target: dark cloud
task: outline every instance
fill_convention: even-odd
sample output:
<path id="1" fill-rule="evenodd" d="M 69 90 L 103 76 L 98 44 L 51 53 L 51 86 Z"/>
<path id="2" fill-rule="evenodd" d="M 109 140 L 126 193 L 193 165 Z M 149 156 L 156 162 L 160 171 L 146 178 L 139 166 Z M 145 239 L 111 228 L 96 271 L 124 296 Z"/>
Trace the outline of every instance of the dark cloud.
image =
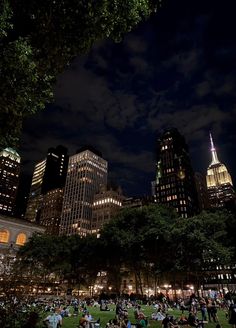
<path id="1" fill-rule="evenodd" d="M 236 67 L 235 59 L 236 51 L 235 34 L 232 29 L 235 24 L 230 1 L 227 5 L 218 7 L 217 3 L 209 1 L 166 0 L 162 10 L 153 18 L 142 24 L 119 44 L 108 41 L 97 43 L 87 56 L 78 57 L 58 79 L 55 89 L 55 104 L 48 106 L 45 111 L 26 121 L 21 151 L 25 162 L 25 170 L 29 172 L 36 161 L 44 157 L 48 147 L 60 144 L 67 146 L 72 154 L 83 144 L 92 144 L 100 150 L 109 162 L 111 178 L 121 184 L 126 193 L 137 194 L 148 193 L 150 189 L 150 181 L 155 177 L 155 144 L 158 134 L 167 127 L 176 126 L 186 137 L 189 144 L 195 169 L 204 172 L 209 162 L 208 132 L 211 130 L 215 138 L 222 160 L 229 166 L 231 173 L 235 176 L 235 146 L 236 138 L 235 125 L 236 77 L 235 73 Z"/>

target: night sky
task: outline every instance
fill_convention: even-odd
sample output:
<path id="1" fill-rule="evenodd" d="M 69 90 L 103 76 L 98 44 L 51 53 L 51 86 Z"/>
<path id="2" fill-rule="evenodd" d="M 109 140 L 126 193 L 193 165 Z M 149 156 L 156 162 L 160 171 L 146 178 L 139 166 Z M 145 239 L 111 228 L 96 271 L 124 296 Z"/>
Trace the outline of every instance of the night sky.
<path id="1" fill-rule="evenodd" d="M 126 195 L 138 195 L 151 194 L 150 182 L 155 178 L 156 141 L 159 134 L 167 127 L 177 127 L 186 138 L 189 147 L 194 169 L 205 174 L 210 161 L 209 146 L 209 130 L 213 135 L 220 160 L 225 164 L 236 182 L 236 159 L 235 152 L 236 132 L 235 128 L 236 104 L 236 25 L 234 1 L 163 0 L 163 7 L 158 13 L 142 24 L 124 38 L 123 42 L 116 44 L 110 40 L 97 43 L 88 55 L 76 58 L 71 65 L 58 79 L 55 89 L 55 103 L 47 106 L 45 110 L 29 119 L 25 122 L 20 153 L 22 157 L 24 175 L 32 175 L 35 162 L 45 157 L 48 148 L 60 144 L 67 146 L 71 156 L 80 146 L 90 144 L 97 148 L 109 163 L 109 177 L 122 187 Z"/>

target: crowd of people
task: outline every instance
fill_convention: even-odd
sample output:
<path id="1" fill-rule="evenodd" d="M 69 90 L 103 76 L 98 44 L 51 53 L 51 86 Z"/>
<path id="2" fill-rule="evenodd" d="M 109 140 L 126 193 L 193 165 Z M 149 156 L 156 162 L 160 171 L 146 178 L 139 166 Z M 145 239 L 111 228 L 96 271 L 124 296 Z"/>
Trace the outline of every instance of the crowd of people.
<path id="1" fill-rule="evenodd" d="M 188 300 L 179 299 L 175 301 L 171 301 L 167 298 L 163 297 L 161 299 L 148 301 L 145 306 L 140 302 L 136 300 L 131 301 L 126 299 L 108 300 L 99 300 L 91 299 L 82 300 L 75 298 L 68 300 L 30 300 L 19 303 L 19 310 L 26 313 L 30 307 L 31 313 L 27 321 L 21 328 L 35 328 L 39 318 L 39 313 L 43 314 L 43 326 L 49 328 L 58 328 L 63 327 L 63 319 L 70 316 L 78 317 L 78 321 L 77 328 L 100 328 L 100 318 L 93 318 L 89 311 L 90 307 L 96 307 L 101 311 L 113 311 L 113 319 L 109 320 L 104 328 L 147 328 L 151 322 L 159 321 L 163 328 L 169 328 L 190 327 L 202 328 L 209 322 L 215 323 L 215 328 L 221 328 L 218 317 L 218 310 L 222 309 L 225 313 L 227 319 L 232 328 L 236 328 L 236 304 L 230 299 L 225 299 L 204 297 L 197 297 L 193 294 Z M 153 310 L 152 314 L 148 318 L 145 314 L 146 305 L 150 306 Z M 171 314 L 173 310 L 179 310 L 180 315 L 177 317 Z M 0 309 L 7 305 L 3 303 L 0 303 Z M 130 318 L 131 311 L 133 313 L 132 320 Z"/>
<path id="2" fill-rule="evenodd" d="M 163 302 L 155 302 L 154 307 L 155 311 L 152 315 L 152 319 L 155 320 L 161 321 L 163 328 L 176 328 L 184 326 L 191 327 L 203 327 L 209 322 L 216 323 L 216 328 L 221 328 L 218 317 L 217 313 L 219 308 L 223 309 L 228 320 L 229 324 L 231 324 L 233 328 L 236 328 L 236 304 L 231 300 L 220 299 L 214 298 L 214 299 L 206 297 L 196 298 L 194 293 L 186 303 L 186 300 L 179 299 L 175 302 L 172 303 L 172 308 L 166 300 Z M 174 318 L 174 316 L 170 314 L 173 308 L 179 309 L 181 312 L 181 316 L 178 318 Z"/>

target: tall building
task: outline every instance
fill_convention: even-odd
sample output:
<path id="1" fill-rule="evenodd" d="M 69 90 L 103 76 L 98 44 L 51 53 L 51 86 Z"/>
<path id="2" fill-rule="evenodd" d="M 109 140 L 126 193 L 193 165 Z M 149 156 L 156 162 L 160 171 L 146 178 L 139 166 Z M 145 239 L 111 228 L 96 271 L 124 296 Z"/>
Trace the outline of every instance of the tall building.
<path id="1" fill-rule="evenodd" d="M 46 233 L 49 234 L 58 235 L 59 233 L 60 220 L 61 216 L 63 200 L 63 189 L 59 188 L 48 191 L 43 197 L 40 218 L 40 224 L 46 227 Z"/>
<path id="2" fill-rule="evenodd" d="M 72 235 L 77 234 L 84 236 L 91 232 L 92 208 L 93 206 L 94 196 L 99 190 L 101 186 L 107 184 L 107 161 L 102 158 L 101 155 L 94 150 L 86 149 L 87 150 L 82 149 L 80 152 L 70 157 L 68 167 L 64 196 L 63 205 L 60 228 L 60 234 Z"/>
<path id="3" fill-rule="evenodd" d="M 42 186 L 46 165 L 46 159 L 44 159 L 37 163 L 35 166 L 33 174 L 30 192 L 26 211 L 25 216 L 26 219 L 32 222 L 39 222 L 40 215 L 40 211 L 42 203 L 43 198 L 42 193 Z"/>
<path id="4" fill-rule="evenodd" d="M 102 186 L 99 192 L 94 195 L 94 199 L 93 204 L 92 211 L 91 232 L 94 233 L 98 234 L 104 224 L 108 223 L 119 211 L 122 207 L 122 202 L 124 197 L 123 197 L 121 189 L 119 187 L 116 191 L 111 188 L 107 188 L 106 186 Z"/>
<path id="5" fill-rule="evenodd" d="M 59 188 L 63 188 L 65 184 L 68 164 L 68 159 L 67 148 L 64 147 L 60 145 L 55 148 L 49 148 L 48 150 L 44 175 L 42 183 L 42 194 L 46 194 L 48 191 Z"/>
<path id="6" fill-rule="evenodd" d="M 173 128 L 166 131 L 162 134 L 158 141 L 158 150 L 159 156 L 157 164 L 156 189 L 155 201 L 158 203 L 165 204 L 174 208 L 175 208 L 179 215 L 186 218 L 195 215 L 198 211 L 198 207 L 197 194 L 194 177 L 194 173 L 192 168 L 187 145 L 183 136 L 177 131 L 179 130 Z"/>
<path id="7" fill-rule="evenodd" d="M 59 188 L 63 188 L 65 184 L 68 161 L 67 149 L 62 146 L 58 146 L 55 148 L 49 148 L 48 150 L 47 157 L 36 164 L 33 175 L 29 198 L 26 211 L 25 218 L 30 221 L 35 222 L 40 222 L 40 216 L 43 200 L 43 195 L 47 194 L 48 191 Z"/>
<path id="8" fill-rule="evenodd" d="M 0 152 L 0 213 L 7 215 L 13 215 L 15 210 L 15 205 L 18 186 L 19 182 L 20 166 L 20 162 L 21 160 L 19 155 L 14 149 L 10 148 L 6 148 Z"/>
<path id="9" fill-rule="evenodd" d="M 195 181 L 197 190 L 198 200 L 199 207 L 200 211 L 209 209 L 210 206 L 209 201 L 208 195 L 207 186 L 205 178 L 201 173 L 197 172 L 195 174 Z"/>
<path id="10" fill-rule="evenodd" d="M 212 137 L 210 133 L 211 155 L 212 159 L 210 164 L 207 170 L 207 174 L 206 179 L 209 198 L 210 203 L 211 207 L 224 207 L 226 204 L 228 202 L 235 198 L 235 193 L 231 177 L 225 165 L 221 163 L 218 159 L 217 153 L 214 145 Z"/>

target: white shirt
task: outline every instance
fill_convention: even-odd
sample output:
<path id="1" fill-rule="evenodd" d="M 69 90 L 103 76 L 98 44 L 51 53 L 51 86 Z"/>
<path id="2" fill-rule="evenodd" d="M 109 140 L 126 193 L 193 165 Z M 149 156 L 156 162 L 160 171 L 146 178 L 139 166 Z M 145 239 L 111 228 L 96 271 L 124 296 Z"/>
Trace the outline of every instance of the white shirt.
<path id="1" fill-rule="evenodd" d="M 62 321 L 62 319 L 61 315 L 54 313 L 50 315 L 44 320 L 48 321 L 49 325 L 50 328 L 57 328 L 58 323 Z"/>

